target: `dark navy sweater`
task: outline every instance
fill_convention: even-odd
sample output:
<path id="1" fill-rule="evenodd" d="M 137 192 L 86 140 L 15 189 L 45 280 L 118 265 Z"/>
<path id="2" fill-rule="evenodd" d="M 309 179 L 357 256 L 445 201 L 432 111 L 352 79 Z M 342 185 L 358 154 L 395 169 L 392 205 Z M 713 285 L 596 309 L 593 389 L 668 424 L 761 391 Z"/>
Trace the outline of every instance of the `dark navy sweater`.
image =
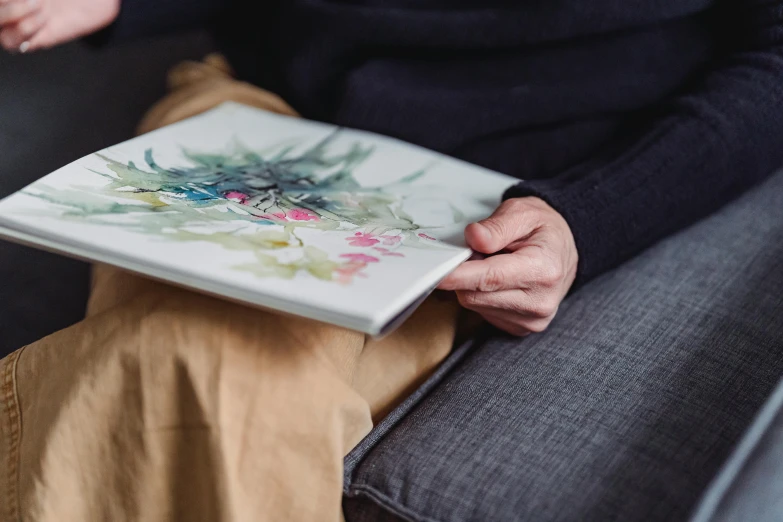
<path id="1" fill-rule="evenodd" d="M 573 231 L 580 257 L 577 285 L 622 262 L 663 237 L 712 212 L 783 165 L 783 0 L 285 0 L 278 2 L 247 2 L 219 0 L 124 0 L 119 18 L 107 34 L 120 38 L 209 23 L 240 76 L 278 93 L 306 117 L 393 136 L 524 179 L 507 196 L 541 196 L 563 215 Z"/>

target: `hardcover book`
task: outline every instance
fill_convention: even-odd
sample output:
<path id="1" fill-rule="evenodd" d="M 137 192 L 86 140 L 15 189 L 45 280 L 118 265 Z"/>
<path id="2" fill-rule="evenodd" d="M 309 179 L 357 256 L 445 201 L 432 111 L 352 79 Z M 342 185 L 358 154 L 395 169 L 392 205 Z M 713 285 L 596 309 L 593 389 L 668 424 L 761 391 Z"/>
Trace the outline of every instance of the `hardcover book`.
<path id="1" fill-rule="evenodd" d="M 208 112 L 108 148 L 67 165 L 0 202 L 0 237 L 93 262 L 109 264 L 167 282 L 235 301 L 319 320 L 379 336 L 406 318 L 443 278 L 471 255 L 463 240 L 464 225 L 490 215 L 515 179 L 388 137 L 280 115 L 228 102 Z"/>

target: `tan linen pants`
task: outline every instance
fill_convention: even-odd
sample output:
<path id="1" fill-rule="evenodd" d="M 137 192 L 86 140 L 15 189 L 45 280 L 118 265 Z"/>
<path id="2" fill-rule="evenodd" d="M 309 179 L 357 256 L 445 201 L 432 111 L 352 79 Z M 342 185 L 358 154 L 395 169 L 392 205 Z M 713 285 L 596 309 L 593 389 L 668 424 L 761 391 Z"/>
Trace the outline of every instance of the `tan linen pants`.
<path id="1" fill-rule="evenodd" d="M 341 519 L 342 459 L 380 418 L 427 377 L 452 348 L 457 308 L 453 301 L 432 298 L 395 333 L 381 340 L 370 340 L 360 333 L 311 321 L 269 313 L 182 290 L 107 267 L 96 267 L 86 320 L 26 347 L 0 361 L 0 521 L 23 521 L 335 521 Z M 228 77 L 226 63 L 212 56 L 204 64 L 188 63 L 171 72 L 172 94 L 151 110 L 141 125 L 142 132 L 194 114 L 230 99 L 284 113 L 294 112 L 276 96 Z"/>

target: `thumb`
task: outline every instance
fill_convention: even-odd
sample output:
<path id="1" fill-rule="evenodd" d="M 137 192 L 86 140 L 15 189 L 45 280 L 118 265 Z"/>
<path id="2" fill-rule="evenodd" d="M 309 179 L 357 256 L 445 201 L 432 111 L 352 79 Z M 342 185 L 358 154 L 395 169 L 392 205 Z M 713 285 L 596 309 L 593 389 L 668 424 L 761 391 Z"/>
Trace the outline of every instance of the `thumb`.
<path id="1" fill-rule="evenodd" d="M 505 248 L 510 244 L 527 235 L 533 230 L 534 226 L 530 219 L 524 202 L 519 199 L 510 199 L 503 202 L 490 217 L 467 226 L 465 230 L 465 238 L 468 245 L 474 250 L 484 254 L 493 254 Z"/>

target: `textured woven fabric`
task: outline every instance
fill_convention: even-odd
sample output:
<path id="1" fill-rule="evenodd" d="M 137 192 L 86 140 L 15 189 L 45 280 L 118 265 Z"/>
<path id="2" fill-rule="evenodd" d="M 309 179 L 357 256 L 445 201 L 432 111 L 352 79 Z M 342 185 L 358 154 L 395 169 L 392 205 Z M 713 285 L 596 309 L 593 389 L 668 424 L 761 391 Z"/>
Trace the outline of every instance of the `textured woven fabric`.
<path id="1" fill-rule="evenodd" d="M 641 256 L 579 290 L 565 302 L 557 319 L 548 332 L 520 340 L 495 336 L 476 348 L 422 401 L 372 448 L 360 444 L 361 460 L 349 456 L 346 513 L 348 522 L 391 520 L 391 512 L 406 520 L 426 521 L 683 520 L 701 495 L 783 372 L 783 172 L 716 215 L 659 244 Z"/>
<path id="2" fill-rule="evenodd" d="M 783 380 L 765 405 L 733 454 L 708 490 L 693 517 L 691 522 L 779 522 L 783 516 Z"/>

